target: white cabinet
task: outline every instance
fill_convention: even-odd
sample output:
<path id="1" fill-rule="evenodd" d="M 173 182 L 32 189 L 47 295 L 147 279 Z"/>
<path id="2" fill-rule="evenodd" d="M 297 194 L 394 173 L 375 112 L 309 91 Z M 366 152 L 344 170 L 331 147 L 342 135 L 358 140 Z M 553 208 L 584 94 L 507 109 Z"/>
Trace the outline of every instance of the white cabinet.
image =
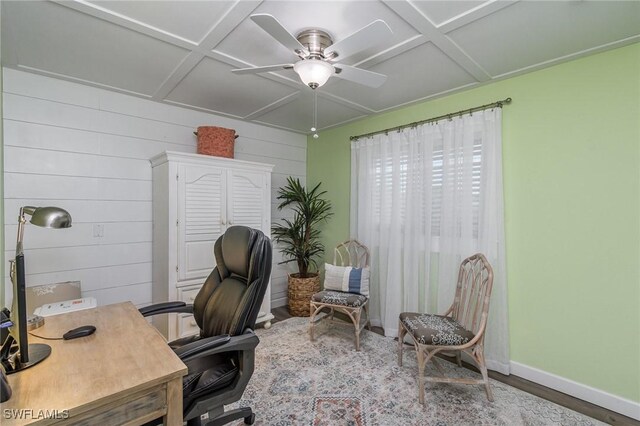
<path id="1" fill-rule="evenodd" d="M 272 165 L 202 155 L 173 152 L 165 152 L 151 159 L 153 174 L 153 278 L 152 295 L 154 303 L 171 300 L 180 300 L 190 304 L 215 265 L 213 250 L 215 241 L 231 225 L 244 225 L 261 230 L 265 235 L 270 236 L 270 202 Z M 197 333 L 198 329 L 191 315 L 170 314 L 153 317 L 154 324 L 169 340 Z M 269 284 L 257 322 L 263 322 L 268 329 L 272 320 Z"/>

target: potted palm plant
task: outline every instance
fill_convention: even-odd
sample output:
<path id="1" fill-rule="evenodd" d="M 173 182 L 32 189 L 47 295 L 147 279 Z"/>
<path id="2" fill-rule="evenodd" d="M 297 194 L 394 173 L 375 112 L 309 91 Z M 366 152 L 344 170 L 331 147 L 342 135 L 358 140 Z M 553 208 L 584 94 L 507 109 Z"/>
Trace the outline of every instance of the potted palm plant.
<path id="1" fill-rule="evenodd" d="M 324 253 L 324 247 L 320 240 L 319 224 L 325 221 L 332 215 L 330 202 L 323 198 L 326 192 L 319 189 L 320 183 L 310 190 L 306 189 L 297 178 L 288 177 L 286 185 L 278 190 L 277 198 L 280 202 L 278 211 L 288 207 L 293 211 L 293 219 L 282 219 L 281 223 L 272 224 L 272 239 L 277 243 L 284 259 L 281 263 L 297 262 L 298 272 L 289 274 L 288 281 L 288 305 L 290 314 L 296 316 L 309 316 L 309 302 L 312 295 L 320 290 L 320 281 L 316 259 Z"/>

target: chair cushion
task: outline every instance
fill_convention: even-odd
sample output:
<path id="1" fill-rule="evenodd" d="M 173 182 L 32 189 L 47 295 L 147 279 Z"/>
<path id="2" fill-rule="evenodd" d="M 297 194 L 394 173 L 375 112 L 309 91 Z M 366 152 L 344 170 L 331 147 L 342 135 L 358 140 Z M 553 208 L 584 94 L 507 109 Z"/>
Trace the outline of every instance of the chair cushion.
<path id="1" fill-rule="evenodd" d="M 452 346 L 463 345 L 473 339 L 474 334 L 463 327 L 451 318 L 439 315 L 405 312 L 400 314 L 400 320 L 409 333 L 421 344 L 443 346 Z"/>
<path id="2" fill-rule="evenodd" d="M 325 263 L 325 271 L 324 290 L 334 290 L 343 292 L 356 293 L 368 296 L 369 292 L 369 267 L 361 268 L 334 266 L 336 265 Z"/>
<path id="3" fill-rule="evenodd" d="M 234 379 L 238 372 L 236 364 L 236 352 L 225 352 L 222 353 L 193 359 L 187 362 L 189 371 L 183 379 L 183 396 L 186 408 L 187 402 L 206 393 L 210 393 L 227 385 Z M 189 336 L 169 342 L 168 344 L 173 350 L 178 349 L 201 338 L 199 335 Z"/>
<path id="4" fill-rule="evenodd" d="M 196 371 L 196 373 L 186 375 L 183 379 L 183 396 L 185 409 L 196 398 L 203 395 L 212 393 L 229 385 L 234 379 L 238 373 L 238 368 L 235 361 L 235 356 L 228 353 L 222 353 L 213 355 L 207 357 L 197 358 L 188 362 L 189 371 Z"/>
<path id="5" fill-rule="evenodd" d="M 360 294 L 337 291 L 326 291 L 326 290 L 314 294 L 311 299 L 315 302 L 352 307 L 362 307 L 368 299 L 368 297 Z"/>

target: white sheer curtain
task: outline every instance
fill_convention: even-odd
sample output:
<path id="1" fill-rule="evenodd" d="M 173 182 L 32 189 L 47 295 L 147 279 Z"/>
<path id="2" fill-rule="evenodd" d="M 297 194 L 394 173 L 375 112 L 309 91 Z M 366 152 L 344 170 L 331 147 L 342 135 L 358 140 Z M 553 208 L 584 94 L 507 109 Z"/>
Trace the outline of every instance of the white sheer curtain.
<path id="1" fill-rule="evenodd" d="M 380 134 L 353 142 L 351 148 L 351 234 L 370 248 L 372 253 L 372 266 L 370 307 L 372 320 L 383 327 L 387 335 L 397 335 L 398 315 L 405 311 L 441 313 L 453 302 L 459 264 L 465 258 L 477 252 L 483 252 L 494 269 L 494 281 L 485 346 L 488 368 L 509 374 L 509 355 L 504 237 L 501 141 L 501 108 L 496 108 L 386 134 Z"/>

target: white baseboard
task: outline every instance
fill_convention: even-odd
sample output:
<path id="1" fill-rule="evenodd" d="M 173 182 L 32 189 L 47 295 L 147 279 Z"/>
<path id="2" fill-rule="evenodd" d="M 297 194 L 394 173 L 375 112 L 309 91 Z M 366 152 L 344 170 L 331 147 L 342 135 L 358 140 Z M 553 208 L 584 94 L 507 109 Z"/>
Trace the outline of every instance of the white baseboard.
<path id="1" fill-rule="evenodd" d="M 370 324 L 371 326 L 382 327 L 382 325 L 381 320 L 377 319 L 370 319 Z"/>
<path id="2" fill-rule="evenodd" d="M 536 383 L 586 401 L 640 421 L 640 403 L 611 394 L 584 384 L 579 383 L 533 367 L 511 361 L 511 374 L 518 376 Z"/>
<path id="3" fill-rule="evenodd" d="M 272 299 L 271 301 L 271 305 L 272 309 L 275 308 L 282 306 L 286 306 L 287 304 L 287 298 L 285 297 L 283 297 L 281 298 Z"/>

